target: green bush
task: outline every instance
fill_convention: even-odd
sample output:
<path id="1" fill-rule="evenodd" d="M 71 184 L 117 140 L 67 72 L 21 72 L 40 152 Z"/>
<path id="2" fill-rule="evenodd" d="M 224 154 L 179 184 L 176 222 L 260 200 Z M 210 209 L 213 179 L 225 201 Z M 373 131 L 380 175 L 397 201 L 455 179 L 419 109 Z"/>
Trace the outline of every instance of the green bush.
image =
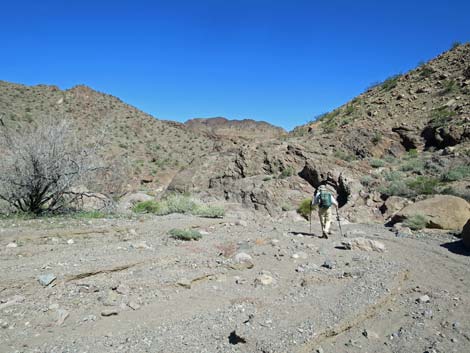
<path id="1" fill-rule="evenodd" d="M 400 166 L 400 170 L 403 171 L 421 172 L 423 169 L 424 171 L 425 163 L 423 160 L 417 159 L 413 159 L 411 160 L 410 160 Z"/>
<path id="2" fill-rule="evenodd" d="M 428 221 L 426 217 L 420 214 L 416 214 L 406 219 L 403 223 L 404 226 L 408 227 L 413 230 L 418 230 L 422 229 L 426 227 Z"/>
<path id="3" fill-rule="evenodd" d="M 422 176 L 418 176 L 417 178 L 413 180 L 409 180 L 406 185 L 417 194 L 420 195 L 433 194 L 437 193 L 436 188 L 439 184 L 439 179 L 432 177 Z"/>
<path id="4" fill-rule="evenodd" d="M 202 217 L 211 218 L 221 218 L 225 215 L 225 211 L 223 207 L 217 206 L 198 205 L 192 214 Z"/>
<path id="5" fill-rule="evenodd" d="M 384 195 L 389 196 L 395 196 L 408 197 L 412 196 L 412 193 L 410 189 L 405 185 L 403 181 L 392 181 L 380 187 L 379 188 L 379 192 Z"/>
<path id="6" fill-rule="evenodd" d="M 437 108 L 432 110 L 430 116 L 430 122 L 433 127 L 440 127 L 445 125 L 451 121 L 453 116 L 455 115 L 455 112 L 451 110 L 444 106 L 444 107 Z"/>
<path id="7" fill-rule="evenodd" d="M 161 205 L 156 201 L 150 200 L 148 201 L 144 201 L 136 203 L 133 207 L 132 210 L 137 213 L 156 213 L 161 209 Z"/>
<path id="8" fill-rule="evenodd" d="M 301 215 L 303 217 L 308 220 L 310 219 L 311 209 L 312 211 L 311 204 L 312 200 L 311 198 L 307 198 L 302 201 L 297 209 L 297 213 Z"/>
<path id="9" fill-rule="evenodd" d="M 185 241 L 198 240 L 203 237 L 202 236 L 198 231 L 194 230 L 188 230 L 173 228 L 168 232 L 172 238 Z"/>
<path id="10" fill-rule="evenodd" d="M 363 186 L 370 186 L 374 180 L 374 178 L 373 177 L 369 175 L 364 175 L 366 176 L 361 177 L 360 181 Z"/>
<path id="11" fill-rule="evenodd" d="M 350 162 L 351 161 L 355 160 L 357 158 L 352 154 L 348 153 L 341 149 L 339 149 L 334 151 L 334 156 L 339 159 Z"/>
<path id="12" fill-rule="evenodd" d="M 372 141 L 375 145 L 379 143 L 380 141 L 381 143 L 382 138 L 382 134 L 378 132 L 377 133 L 376 132 L 372 138 Z"/>
<path id="13" fill-rule="evenodd" d="M 286 178 L 292 176 L 295 172 L 294 168 L 290 166 L 289 166 L 282 170 L 282 171 L 280 175 L 279 176 L 280 179 Z"/>
<path id="14" fill-rule="evenodd" d="M 448 80 L 444 82 L 444 86 L 441 92 L 442 95 L 453 93 L 457 92 L 459 88 L 457 82 L 453 80 Z"/>
<path id="15" fill-rule="evenodd" d="M 470 176 L 470 166 L 461 165 L 452 169 L 451 169 L 442 175 L 441 176 L 441 181 L 446 182 L 450 182 L 457 181 L 463 179 L 464 179 Z"/>
<path id="16" fill-rule="evenodd" d="M 381 85 L 381 89 L 385 91 L 389 91 L 397 86 L 398 79 L 402 76 L 399 74 L 395 75 L 394 75 L 386 79 Z"/>
<path id="17" fill-rule="evenodd" d="M 106 214 L 102 212 L 98 211 L 81 211 L 73 214 L 74 219 L 75 218 L 86 219 L 93 219 L 106 218 Z"/>
<path id="18" fill-rule="evenodd" d="M 375 168 L 379 168 L 384 166 L 385 164 L 385 162 L 383 160 L 379 159 L 373 159 L 368 163 L 372 166 L 371 167 Z"/>
<path id="19" fill-rule="evenodd" d="M 197 203 L 188 196 L 179 194 L 173 194 L 165 198 L 162 202 L 162 210 L 157 213 L 162 214 L 181 213 L 191 213 L 197 209 Z"/>

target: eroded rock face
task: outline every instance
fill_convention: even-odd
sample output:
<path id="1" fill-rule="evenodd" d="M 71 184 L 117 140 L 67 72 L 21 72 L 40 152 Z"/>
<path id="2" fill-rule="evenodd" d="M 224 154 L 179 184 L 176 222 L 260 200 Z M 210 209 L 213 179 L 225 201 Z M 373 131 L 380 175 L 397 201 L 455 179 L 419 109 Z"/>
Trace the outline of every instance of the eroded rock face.
<path id="1" fill-rule="evenodd" d="M 388 218 L 394 215 L 394 214 L 402 209 L 408 205 L 411 204 L 411 201 L 405 198 L 397 196 L 392 196 L 388 198 L 387 198 L 384 203 L 381 207 L 380 209 L 382 212 L 385 218 Z"/>
<path id="2" fill-rule="evenodd" d="M 421 215 L 427 218 L 426 228 L 430 228 L 456 230 L 460 231 L 464 226 L 470 217 L 470 204 L 463 199 L 455 196 L 447 195 L 437 195 L 435 196 L 415 203 L 407 206 L 400 211 L 393 217 L 392 222 L 394 223 L 402 221 L 416 215 Z"/>
<path id="3" fill-rule="evenodd" d="M 469 250 L 470 248 L 470 219 L 469 219 L 464 226 L 462 230 L 462 239 L 465 245 Z"/>

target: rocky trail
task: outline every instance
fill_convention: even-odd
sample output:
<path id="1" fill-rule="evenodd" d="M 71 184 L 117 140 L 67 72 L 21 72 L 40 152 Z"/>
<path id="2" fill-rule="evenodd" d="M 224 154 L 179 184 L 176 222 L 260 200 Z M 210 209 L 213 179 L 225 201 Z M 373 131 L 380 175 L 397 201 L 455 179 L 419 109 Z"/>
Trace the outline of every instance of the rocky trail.
<path id="1" fill-rule="evenodd" d="M 85 220 L 74 219 L 0 220 L 1 243 L 0 280 L 0 352 L 300 352 L 470 352 L 469 272 L 470 258 L 458 239 L 448 234 L 417 234 L 398 237 L 388 229 L 377 225 L 343 224 L 346 238 L 340 238 L 338 231 L 328 239 L 298 234 L 310 230 L 307 221 L 265 218 L 245 210 L 235 209 L 222 219 L 208 219 L 185 215 L 151 216 Z M 385 245 L 385 251 L 348 250 L 341 242 L 363 237 Z M 174 227 L 199 230 L 203 239 L 188 242 L 172 239 L 167 232 Z M 313 233 L 319 234 L 319 224 L 314 222 Z"/>

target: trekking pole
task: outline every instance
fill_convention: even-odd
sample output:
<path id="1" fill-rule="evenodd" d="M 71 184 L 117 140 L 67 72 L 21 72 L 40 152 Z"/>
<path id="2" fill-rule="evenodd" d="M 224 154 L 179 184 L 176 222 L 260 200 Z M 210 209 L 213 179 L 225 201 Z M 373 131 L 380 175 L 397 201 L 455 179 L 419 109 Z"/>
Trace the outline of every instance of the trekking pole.
<path id="1" fill-rule="evenodd" d="M 312 234 L 312 204 L 310 201 L 310 213 L 309 217 L 310 225 L 310 234 Z"/>
<path id="2" fill-rule="evenodd" d="M 340 219 L 338 210 L 338 206 L 336 206 L 337 219 L 339 227 L 340 233 L 340 234 L 343 238 L 343 233 L 342 231 Z"/>

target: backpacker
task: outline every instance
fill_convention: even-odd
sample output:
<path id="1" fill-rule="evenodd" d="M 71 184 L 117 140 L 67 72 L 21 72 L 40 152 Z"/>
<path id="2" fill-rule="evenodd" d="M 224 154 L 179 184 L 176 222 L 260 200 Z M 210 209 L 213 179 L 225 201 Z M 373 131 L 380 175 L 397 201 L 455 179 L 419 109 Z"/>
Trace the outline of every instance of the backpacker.
<path id="1" fill-rule="evenodd" d="M 322 191 L 320 192 L 319 207 L 322 208 L 329 208 L 332 204 L 332 198 L 331 193 L 330 193 L 326 191 Z"/>

